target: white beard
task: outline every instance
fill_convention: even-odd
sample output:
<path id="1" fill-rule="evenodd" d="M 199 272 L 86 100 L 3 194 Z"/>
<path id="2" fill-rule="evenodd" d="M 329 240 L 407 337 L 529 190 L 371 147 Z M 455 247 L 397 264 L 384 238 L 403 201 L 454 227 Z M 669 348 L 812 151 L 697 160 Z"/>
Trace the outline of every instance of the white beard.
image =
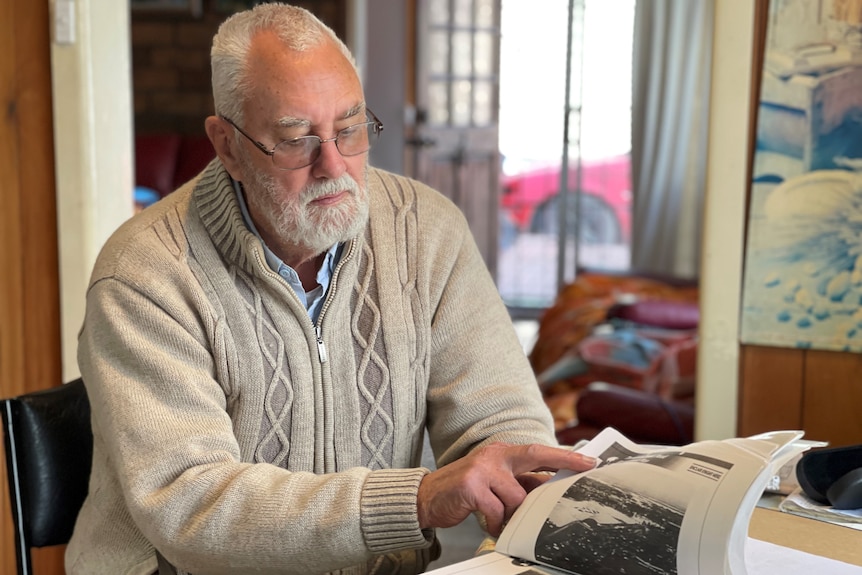
<path id="1" fill-rule="evenodd" d="M 251 168 L 247 162 L 247 174 L 251 174 L 251 181 L 243 183 L 246 194 L 246 201 L 259 207 L 259 211 L 270 229 L 284 243 L 318 254 L 325 252 L 337 243 L 343 242 L 358 236 L 363 230 L 368 219 L 369 207 L 366 177 L 361 184 L 345 173 L 337 179 L 313 183 L 304 188 L 298 196 L 287 196 L 274 178 Z M 312 201 L 323 196 L 348 190 L 350 195 L 333 206 L 311 205 Z"/>

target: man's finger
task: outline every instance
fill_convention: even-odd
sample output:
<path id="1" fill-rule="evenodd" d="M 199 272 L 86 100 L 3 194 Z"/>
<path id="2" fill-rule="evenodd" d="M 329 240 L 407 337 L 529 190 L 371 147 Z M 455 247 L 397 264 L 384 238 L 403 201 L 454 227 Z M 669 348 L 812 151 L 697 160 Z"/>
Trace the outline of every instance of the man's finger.
<path id="1" fill-rule="evenodd" d="M 492 536 L 496 537 L 500 535 L 506 518 L 506 510 L 503 503 L 492 491 L 488 490 L 476 500 L 476 510 L 484 517 L 486 529 Z"/>
<path id="2" fill-rule="evenodd" d="M 527 445 L 510 446 L 508 455 L 512 471 L 516 476 L 526 472 L 539 471 L 553 471 L 561 469 L 566 469 L 574 471 L 583 471 L 594 468 L 597 462 L 594 458 L 583 455 L 564 448 L 554 447 L 535 444 Z"/>
<path id="3" fill-rule="evenodd" d="M 515 477 L 511 476 L 506 476 L 498 479 L 490 484 L 490 489 L 506 509 L 515 509 L 521 504 L 526 496 L 527 492 Z"/>
<path id="4" fill-rule="evenodd" d="M 527 493 L 531 492 L 532 490 L 541 485 L 551 478 L 552 475 L 541 473 L 535 473 L 529 472 L 518 476 L 517 475 L 517 480 Z"/>

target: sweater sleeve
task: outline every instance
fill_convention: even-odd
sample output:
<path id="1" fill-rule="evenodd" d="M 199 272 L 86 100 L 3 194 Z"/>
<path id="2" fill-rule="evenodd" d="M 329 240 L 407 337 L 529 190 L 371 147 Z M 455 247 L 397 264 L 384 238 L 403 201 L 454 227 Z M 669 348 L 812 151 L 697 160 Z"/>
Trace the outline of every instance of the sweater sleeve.
<path id="1" fill-rule="evenodd" d="M 497 441 L 519 444 L 535 443 L 556 445 L 551 417 L 505 307 L 463 216 L 459 211 L 439 219 L 447 223 L 441 230 L 428 230 L 424 237 L 440 238 L 438 250 L 431 245 L 433 308 L 432 328 L 431 373 L 428 396 L 428 425 L 433 449 L 440 465 L 453 461 L 475 447 Z"/>
<path id="2" fill-rule="evenodd" d="M 416 510 L 418 486 L 428 469 L 371 470 L 357 467 L 325 475 L 290 471 L 270 464 L 242 461 L 230 414 L 230 390 L 219 385 L 212 347 L 218 345 L 222 327 L 192 287 L 161 287 L 155 279 L 146 288 L 110 277 L 95 281 L 88 294 L 87 312 L 79 343 L 79 362 L 92 406 L 94 449 L 102 453 L 94 461 L 108 461 L 105 469 L 93 469 L 103 486 L 118 490 L 126 509 L 109 513 L 129 516 L 137 529 L 175 566 L 193 573 L 302 573 L 327 571 L 368 561 L 374 554 L 427 547 L 434 537 L 419 528 Z"/>

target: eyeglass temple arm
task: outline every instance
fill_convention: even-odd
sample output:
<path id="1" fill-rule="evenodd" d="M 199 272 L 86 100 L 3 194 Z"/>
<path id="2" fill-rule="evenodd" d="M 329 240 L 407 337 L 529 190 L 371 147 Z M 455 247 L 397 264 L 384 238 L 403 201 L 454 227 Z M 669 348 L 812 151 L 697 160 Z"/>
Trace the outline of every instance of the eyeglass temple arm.
<path id="1" fill-rule="evenodd" d="M 274 155 L 274 150 L 270 150 L 262 143 L 254 139 L 241 128 L 234 122 L 229 118 L 225 116 L 219 116 L 223 119 L 236 129 L 242 135 L 246 138 L 252 143 L 260 150 L 267 155 L 271 157 Z"/>

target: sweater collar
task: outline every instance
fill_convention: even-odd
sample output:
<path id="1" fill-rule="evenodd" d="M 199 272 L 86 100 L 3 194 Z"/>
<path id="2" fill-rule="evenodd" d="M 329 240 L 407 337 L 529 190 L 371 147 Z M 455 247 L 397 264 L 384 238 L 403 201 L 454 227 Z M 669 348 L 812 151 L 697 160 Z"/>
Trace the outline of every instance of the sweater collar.
<path id="1" fill-rule="evenodd" d="M 217 157 L 202 172 L 192 193 L 192 202 L 199 214 L 202 222 L 214 244 L 227 260 L 234 262 L 249 273 L 255 274 L 261 270 L 269 270 L 261 241 L 247 226 L 237 199 L 232 178 Z M 351 252 L 356 240 L 351 240 L 345 244 L 344 254 Z"/>
<path id="2" fill-rule="evenodd" d="M 265 257 L 259 240 L 246 226 L 234 192 L 232 180 L 220 160 L 216 157 L 202 172 L 192 193 L 192 202 L 199 214 L 201 221 L 208 232 L 214 244 L 227 260 L 234 262 L 243 269 L 251 273 L 266 267 Z"/>

